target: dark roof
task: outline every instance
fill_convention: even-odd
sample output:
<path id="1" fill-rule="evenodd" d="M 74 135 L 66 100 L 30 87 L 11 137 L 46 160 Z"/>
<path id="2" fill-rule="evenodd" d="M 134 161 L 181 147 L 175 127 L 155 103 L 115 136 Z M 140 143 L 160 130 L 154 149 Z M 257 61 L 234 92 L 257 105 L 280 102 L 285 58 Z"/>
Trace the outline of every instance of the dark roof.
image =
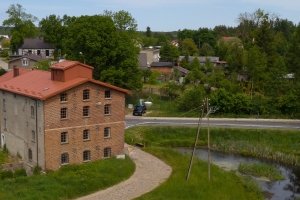
<path id="1" fill-rule="evenodd" d="M 147 66 L 147 54 L 145 53 L 140 53 L 138 56 L 139 63 L 139 67 L 142 68 L 148 67 Z"/>
<path id="2" fill-rule="evenodd" d="M 186 74 L 190 71 L 186 69 L 179 66 L 178 66 L 173 67 L 179 70 L 179 71 L 185 74 Z"/>
<path id="3" fill-rule="evenodd" d="M 13 59 L 8 62 L 10 62 L 23 58 L 27 58 L 32 60 L 39 61 L 46 60 L 47 58 L 32 54 L 33 55 L 24 55 Z"/>
<path id="4" fill-rule="evenodd" d="M 198 56 L 197 59 L 198 59 L 200 63 L 205 63 L 206 61 L 206 59 L 211 59 L 209 60 L 213 63 L 215 63 L 219 61 L 219 57 L 211 56 Z M 189 61 L 187 62 L 192 62 L 195 57 L 196 56 L 189 56 Z M 184 58 L 186 57 L 184 56 L 179 56 L 178 60 L 179 62 Z"/>
<path id="5" fill-rule="evenodd" d="M 153 67 L 173 67 L 174 65 L 174 63 L 172 62 L 152 62 L 150 66 Z"/>
<path id="6" fill-rule="evenodd" d="M 45 42 L 44 39 L 37 37 L 33 39 L 29 38 L 24 39 L 24 41 L 23 45 L 19 48 L 24 49 L 55 49 L 55 47 L 54 46 L 50 44 Z"/>

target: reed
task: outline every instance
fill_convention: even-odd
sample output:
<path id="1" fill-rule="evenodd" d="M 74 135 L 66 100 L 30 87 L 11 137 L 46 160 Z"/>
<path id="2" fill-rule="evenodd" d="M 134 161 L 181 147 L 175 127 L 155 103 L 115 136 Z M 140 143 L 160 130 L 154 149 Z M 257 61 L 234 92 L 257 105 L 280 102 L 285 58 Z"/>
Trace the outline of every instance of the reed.
<path id="1" fill-rule="evenodd" d="M 245 164 L 241 163 L 238 168 L 238 171 L 246 174 L 250 174 L 256 176 L 263 176 L 268 178 L 272 180 L 284 180 L 284 176 L 282 175 L 282 171 L 272 166 L 265 164 L 254 163 L 252 164 Z"/>

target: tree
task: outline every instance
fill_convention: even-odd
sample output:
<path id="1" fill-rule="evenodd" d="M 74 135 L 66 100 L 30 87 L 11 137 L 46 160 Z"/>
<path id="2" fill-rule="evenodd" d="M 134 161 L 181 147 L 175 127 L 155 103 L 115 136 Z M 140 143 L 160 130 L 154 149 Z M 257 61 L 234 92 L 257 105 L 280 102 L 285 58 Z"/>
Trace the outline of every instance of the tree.
<path id="1" fill-rule="evenodd" d="M 202 56 L 213 56 L 214 54 L 213 48 L 207 43 L 204 43 L 201 48 L 199 53 L 201 57 Z"/>
<path id="2" fill-rule="evenodd" d="M 193 56 L 194 55 L 198 52 L 197 46 L 196 45 L 193 40 L 194 39 L 188 38 L 184 39 L 181 43 L 181 48 L 183 52 L 186 52 L 187 51 L 189 55 Z"/>
<path id="3" fill-rule="evenodd" d="M 147 26 L 146 35 L 146 37 L 151 37 L 152 35 L 152 34 L 151 30 L 149 26 Z"/>
<path id="4" fill-rule="evenodd" d="M 111 18 L 106 16 L 95 15 L 93 16 L 82 16 L 77 18 L 68 28 L 67 34 L 63 41 L 63 47 L 66 49 L 67 59 L 76 60 L 82 60 L 83 56 L 85 63 L 94 67 L 93 74 L 94 79 L 99 80 L 121 87 L 128 89 L 140 89 L 142 86 L 142 79 L 138 64 L 138 55 L 140 50 L 135 44 L 134 40 L 131 39 L 130 35 L 123 31 L 117 31 L 114 23 Z M 83 52 L 80 56 L 79 52 Z"/>
<path id="5" fill-rule="evenodd" d="M 187 90 L 176 100 L 177 104 L 176 110 L 181 111 L 187 112 L 193 110 L 200 110 L 200 105 L 201 107 L 204 98 L 206 94 L 204 89 L 203 89 L 202 85 L 200 85 L 195 88 L 191 90 Z"/>
<path id="6" fill-rule="evenodd" d="M 247 72 L 251 79 L 251 95 L 250 99 L 252 100 L 252 94 L 254 86 L 254 82 L 258 81 L 260 78 L 264 77 L 266 66 L 267 68 L 267 58 L 265 53 L 261 53 L 259 47 L 255 46 L 254 46 L 247 52 L 245 52 L 244 57 L 244 65 L 247 69 Z"/>
<path id="7" fill-rule="evenodd" d="M 145 84 L 148 77 L 149 78 L 151 76 L 152 72 L 150 69 L 145 69 L 147 70 L 141 70 L 144 81 Z"/>
<path id="8" fill-rule="evenodd" d="M 19 4 L 11 4 L 9 8 L 6 12 L 8 14 L 9 18 L 3 21 L 2 25 L 5 27 L 12 27 L 11 30 L 12 39 L 11 40 L 11 48 L 14 53 L 23 43 L 24 39 L 25 38 L 32 38 L 36 36 L 37 34 L 37 30 L 33 22 L 37 21 L 39 19 L 38 18 L 30 14 L 26 13 L 24 8 Z"/>
<path id="9" fill-rule="evenodd" d="M 286 65 L 288 68 L 289 73 L 294 73 L 296 81 L 300 80 L 300 56 L 299 58 L 300 52 L 300 24 L 298 24 L 297 28 L 290 41 L 287 52 L 286 57 L 287 64 Z"/>
<path id="10" fill-rule="evenodd" d="M 65 54 L 65 49 L 63 49 L 63 45 L 62 40 L 66 37 L 68 28 L 76 19 L 76 17 L 72 17 L 65 15 L 61 19 L 60 16 L 53 15 L 46 16 L 48 17 L 42 19 L 39 23 L 40 29 L 40 36 L 47 42 L 55 46 L 57 50 L 59 49 L 61 50 L 60 54 Z"/>
<path id="11" fill-rule="evenodd" d="M 35 63 L 34 66 L 35 69 L 40 70 L 46 71 L 50 71 L 51 61 L 51 60 L 46 59 L 48 60 L 43 60 Z"/>
<path id="12" fill-rule="evenodd" d="M 179 56 L 179 52 L 176 46 L 173 45 L 169 43 L 165 45 L 161 48 L 160 53 L 160 58 L 161 56 L 160 60 L 163 61 L 175 62 Z"/>
<path id="13" fill-rule="evenodd" d="M 122 10 L 117 12 L 113 12 L 111 11 L 105 10 L 103 15 L 111 17 L 117 30 L 122 31 L 133 31 L 133 32 L 137 31 L 137 23 L 135 19 L 133 18 L 129 12 Z"/>
<path id="14" fill-rule="evenodd" d="M 179 96 L 180 90 L 180 85 L 177 83 L 173 81 L 169 81 L 166 86 L 165 84 L 160 90 L 161 94 L 170 98 L 173 99 Z"/>
<path id="15" fill-rule="evenodd" d="M 10 46 L 10 40 L 6 39 L 4 40 L 3 40 L 2 44 L 1 42 L 2 48 L 9 48 Z"/>

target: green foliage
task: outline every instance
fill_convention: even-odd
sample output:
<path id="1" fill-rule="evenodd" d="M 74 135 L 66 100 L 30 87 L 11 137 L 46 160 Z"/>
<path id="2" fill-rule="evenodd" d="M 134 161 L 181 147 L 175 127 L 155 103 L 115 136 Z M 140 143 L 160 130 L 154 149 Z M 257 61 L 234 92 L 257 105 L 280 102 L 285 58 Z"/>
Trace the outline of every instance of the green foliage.
<path id="1" fill-rule="evenodd" d="M 8 19 L 4 20 L 2 24 L 6 27 L 13 27 L 11 30 L 12 38 L 10 42 L 10 43 L 12 47 L 12 51 L 15 52 L 23 43 L 24 38 L 31 38 L 36 36 L 37 34 L 37 30 L 34 24 L 35 21 L 38 21 L 38 18 L 29 14 L 25 13 L 25 9 L 19 4 L 11 4 L 6 12 L 9 16 Z"/>
<path id="2" fill-rule="evenodd" d="M 284 180 L 284 177 L 281 170 L 269 165 L 265 164 L 260 164 L 256 163 L 252 164 L 245 164 L 241 163 L 238 167 L 238 171 L 242 172 L 246 174 L 250 174 L 256 176 L 263 176 L 268 178 L 272 180 Z"/>
<path id="3" fill-rule="evenodd" d="M 74 199 L 78 197 L 87 195 L 92 193 L 109 187 L 127 179 L 132 175 L 135 169 L 134 162 L 127 157 L 124 160 L 113 158 L 77 165 L 70 165 L 62 167 L 60 170 L 47 174 L 28 177 L 20 177 L 16 179 L 0 181 L 0 187 L 2 192 L 0 192 L 0 199 L 47 199 L 51 200 L 62 199 Z"/>
<path id="4" fill-rule="evenodd" d="M 146 33 L 146 37 L 151 37 L 152 35 L 151 29 L 148 25 L 147 28 Z"/>
<path id="5" fill-rule="evenodd" d="M 27 177 L 27 174 L 25 169 L 19 169 L 15 171 L 14 174 L 14 178 L 23 177 Z"/>
<path id="6" fill-rule="evenodd" d="M 160 53 L 160 61 L 164 61 L 173 62 L 177 60 L 179 55 L 179 52 L 177 47 L 173 45 L 168 43 L 168 44 L 165 45 L 161 48 Z"/>
<path id="7" fill-rule="evenodd" d="M 154 85 L 158 84 L 158 78 L 160 75 L 161 74 L 157 71 L 152 71 L 147 82 L 148 83 L 151 85 Z"/>
<path id="8" fill-rule="evenodd" d="M 6 39 L 1 43 L 2 47 L 3 48 L 10 48 L 10 40 Z"/>
<path id="9" fill-rule="evenodd" d="M 180 90 L 180 86 L 177 82 L 173 81 L 170 81 L 160 89 L 161 94 L 165 96 L 169 97 L 173 99 L 179 96 Z"/>
<path id="10" fill-rule="evenodd" d="M 34 68 L 38 70 L 49 71 L 50 71 L 51 61 L 52 60 L 47 60 L 49 59 L 45 60 L 39 61 L 34 64 Z"/>
<path id="11" fill-rule="evenodd" d="M 7 147 L 5 143 L 3 146 L 3 148 L 2 152 L 7 155 L 9 154 L 9 149 L 8 151 Z"/>
<path id="12" fill-rule="evenodd" d="M 9 56 L 9 51 L 7 50 L 3 50 L 1 51 L 0 52 L 0 57 L 5 57 Z"/>
<path id="13" fill-rule="evenodd" d="M 195 88 L 194 89 L 185 91 L 183 95 L 181 95 L 177 100 L 176 99 L 177 103 L 176 109 L 179 111 L 189 111 L 195 109 L 200 110 L 200 108 L 199 107 L 204 103 L 202 102 L 205 97 L 205 92 L 204 88 L 200 85 Z"/>
<path id="14" fill-rule="evenodd" d="M 9 160 L 7 155 L 8 154 L 2 151 L 0 151 L 0 165 L 5 163 Z"/>
<path id="15" fill-rule="evenodd" d="M 1 68 L 0 71 L 0 76 L 1 76 L 7 72 L 5 69 Z"/>
<path id="16" fill-rule="evenodd" d="M 207 43 L 204 43 L 200 49 L 199 54 L 201 56 L 213 56 L 214 54 L 213 48 Z"/>
<path id="17" fill-rule="evenodd" d="M 181 42 L 180 46 L 181 44 L 182 53 L 181 53 L 182 55 L 184 51 L 185 52 L 187 51 L 190 56 L 196 55 L 196 54 L 198 51 L 198 49 L 194 41 L 192 41 L 194 40 L 190 38 L 186 38 Z"/>
<path id="18" fill-rule="evenodd" d="M 35 166 L 33 172 L 34 175 L 40 175 L 42 170 L 43 169 L 39 166 Z"/>
<path id="19" fill-rule="evenodd" d="M 114 23 L 110 17 L 106 16 L 95 15 L 93 16 L 82 16 L 77 18 L 68 28 L 68 33 L 63 42 L 65 50 L 66 48 L 67 59 L 76 60 L 85 60 L 86 64 L 90 65 L 94 67 L 93 75 L 94 79 L 99 80 L 121 87 L 134 90 L 142 88 L 142 80 L 138 65 L 138 57 L 136 56 L 139 52 L 139 48 L 135 44 L 134 40 L 130 39 L 132 35 L 124 31 L 117 31 Z M 78 54 L 82 51 L 82 55 Z M 126 26 L 125 24 L 122 29 Z"/>

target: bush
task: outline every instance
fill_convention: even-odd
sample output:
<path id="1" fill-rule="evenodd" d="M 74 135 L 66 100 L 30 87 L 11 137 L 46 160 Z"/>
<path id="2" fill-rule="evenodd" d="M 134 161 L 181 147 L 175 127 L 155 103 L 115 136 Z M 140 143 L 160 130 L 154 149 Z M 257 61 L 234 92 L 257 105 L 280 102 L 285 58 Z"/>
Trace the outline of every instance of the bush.
<path id="1" fill-rule="evenodd" d="M 3 50 L 1 51 L 0 52 L 0 57 L 5 57 L 10 56 L 8 54 L 8 50 Z"/>
<path id="2" fill-rule="evenodd" d="M 26 170 L 24 169 L 19 169 L 15 171 L 14 174 L 14 178 L 21 177 L 26 177 L 27 175 Z"/>
<path id="3" fill-rule="evenodd" d="M 5 179 L 9 179 L 13 178 L 13 172 L 11 171 L 4 171 L 0 173 L 1 175 L 0 176 L 2 180 Z"/>
<path id="4" fill-rule="evenodd" d="M 39 166 L 35 166 L 34 169 L 33 174 L 36 175 L 40 175 L 40 174 L 42 170 L 43 169 Z"/>

